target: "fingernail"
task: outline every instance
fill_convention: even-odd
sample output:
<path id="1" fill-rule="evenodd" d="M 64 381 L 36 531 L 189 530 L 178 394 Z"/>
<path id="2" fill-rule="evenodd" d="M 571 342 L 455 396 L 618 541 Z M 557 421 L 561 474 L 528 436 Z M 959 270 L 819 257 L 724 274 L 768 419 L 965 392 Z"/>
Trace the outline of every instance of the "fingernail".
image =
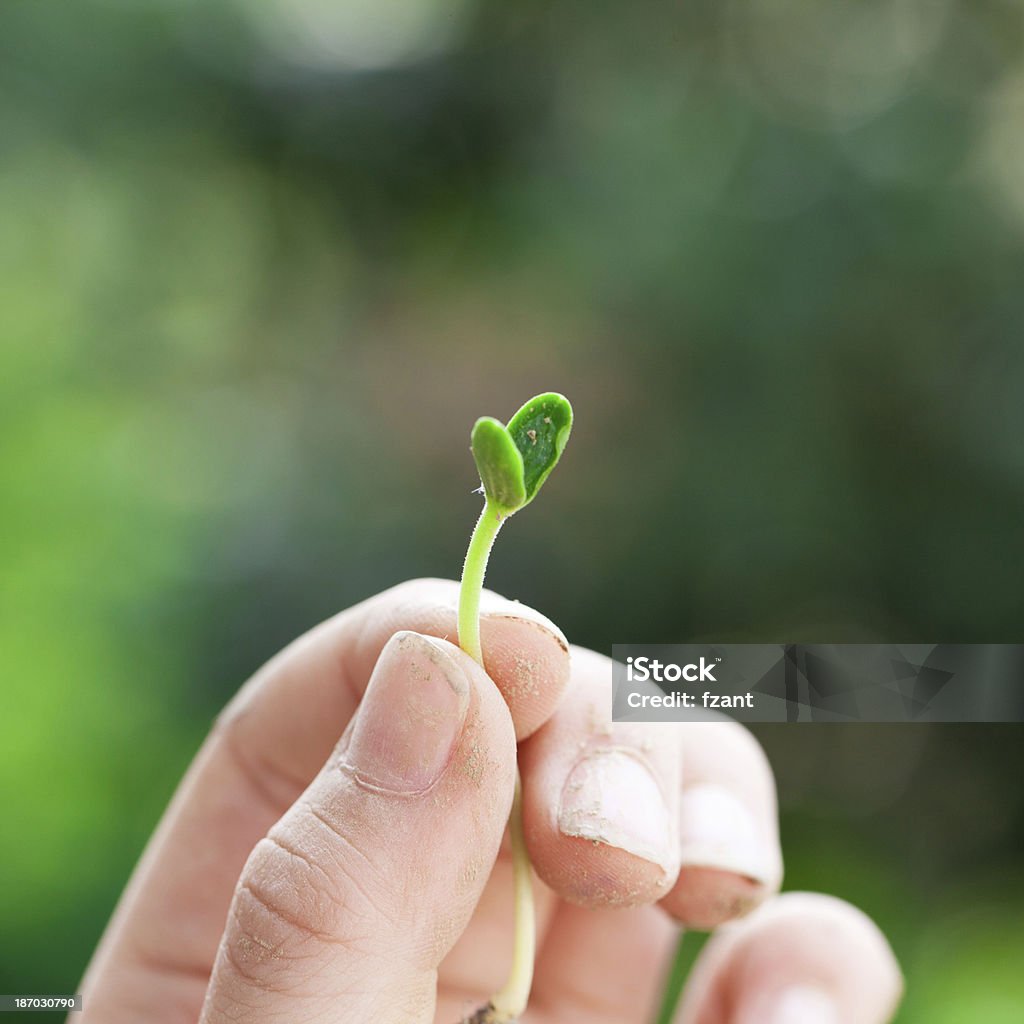
<path id="1" fill-rule="evenodd" d="M 731 792 L 723 787 L 709 784 L 700 784 L 684 789 L 681 802 L 680 844 L 682 865 L 689 867 L 707 867 L 739 874 L 763 884 L 769 881 L 771 871 L 769 855 L 756 820 L 750 810 Z"/>
<path id="2" fill-rule="evenodd" d="M 559 829 L 564 835 L 585 839 L 615 847 L 660 866 L 668 872 L 674 872 L 678 865 L 676 834 L 666 802 L 657 781 L 643 762 L 630 752 L 615 748 L 599 748 L 589 754 L 573 768 L 563 788 L 558 819 Z"/>
<path id="3" fill-rule="evenodd" d="M 560 628 L 543 614 L 528 606 L 485 591 L 481 599 L 481 620 L 515 620 L 539 629 L 550 636 L 556 644 L 564 653 L 568 653 L 568 641 Z"/>
<path id="4" fill-rule="evenodd" d="M 564 657 L 569 653 L 568 641 L 560 629 L 549 622 L 542 621 L 541 617 L 493 612 L 481 614 L 481 627 L 484 631 L 489 624 L 496 622 L 510 622 L 520 627 L 525 626 L 536 631 L 551 641 L 558 654 Z"/>
<path id="5" fill-rule="evenodd" d="M 762 1003 L 756 1015 L 749 1017 L 751 1022 L 756 1021 L 760 1024 L 841 1024 L 841 1017 L 837 1003 L 831 994 L 823 988 L 809 985 L 795 985 L 781 990 Z M 741 1017 L 742 1024 L 746 1024 L 747 1017 Z"/>
<path id="6" fill-rule="evenodd" d="M 469 702 L 469 682 L 464 672 L 442 645 L 420 634 L 404 631 L 395 634 L 383 648 L 357 712 L 349 744 L 342 757 L 343 766 L 350 770 L 359 782 L 371 788 L 410 795 L 426 791 L 441 777 L 452 757 L 464 725 Z"/>

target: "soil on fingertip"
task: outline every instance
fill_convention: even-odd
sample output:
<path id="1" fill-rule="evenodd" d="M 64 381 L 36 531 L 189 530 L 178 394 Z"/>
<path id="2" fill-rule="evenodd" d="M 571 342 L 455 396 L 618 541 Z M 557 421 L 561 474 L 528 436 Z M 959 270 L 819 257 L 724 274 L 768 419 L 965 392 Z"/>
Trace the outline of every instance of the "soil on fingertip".
<path id="1" fill-rule="evenodd" d="M 458 1024 L 517 1024 L 517 1020 L 509 1019 L 498 1015 L 491 1004 L 487 1004 L 476 1011 L 473 1015 L 464 1018 Z"/>

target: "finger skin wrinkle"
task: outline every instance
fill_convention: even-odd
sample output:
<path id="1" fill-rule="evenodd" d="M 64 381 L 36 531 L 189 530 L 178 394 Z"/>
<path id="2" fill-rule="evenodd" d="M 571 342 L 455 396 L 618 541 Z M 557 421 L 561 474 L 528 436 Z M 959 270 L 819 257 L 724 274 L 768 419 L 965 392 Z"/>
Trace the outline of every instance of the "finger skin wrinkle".
<path id="1" fill-rule="evenodd" d="M 308 858 L 278 840 L 266 838 L 257 845 L 236 891 L 223 947 L 237 973 L 252 984 L 273 991 L 288 991 L 307 982 L 319 954 L 347 950 L 365 957 L 359 923 L 372 921 L 376 913 L 371 905 L 360 907 L 341 886 L 332 884 L 327 873 Z M 290 974 L 296 979 L 291 984 L 285 981 Z M 300 971 L 294 970 L 297 963 L 305 964 Z"/>
<path id="2" fill-rule="evenodd" d="M 258 957 L 250 954 L 250 949 L 268 949 L 267 944 L 249 936 L 245 929 L 239 924 L 233 909 L 232 916 L 220 953 L 220 959 L 229 967 L 232 974 L 244 983 L 242 988 L 249 986 L 273 993 L 288 993 L 291 987 L 283 981 L 289 977 L 288 964 L 277 964 L 275 971 L 271 973 L 258 969 L 258 965 L 262 962 Z M 273 947 L 269 947 L 275 959 L 279 957 Z M 236 985 L 231 985 L 232 990 L 240 987 Z"/>
<path id="3" fill-rule="evenodd" d="M 299 950 L 308 943 L 318 950 L 321 945 L 348 945 L 329 931 L 297 914 L 255 883 L 241 882 L 238 888 L 232 914 L 242 934 L 233 936 L 238 946 L 251 951 L 256 960 L 273 959 L 303 960 L 303 956 L 290 953 L 286 958 L 283 949 L 294 947 Z"/>
<path id="4" fill-rule="evenodd" d="M 351 835 L 343 831 L 312 803 L 305 803 L 301 807 L 318 831 L 327 833 L 326 847 L 347 884 L 352 886 L 377 916 L 386 916 L 380 900 L 374 896 L 366 880 L 372 880 L 376 892 L 387 892 L 394 881 L 383 875 L 378 864 L 364 853 L 353 840 Z M 360 869 L 356 870 L 345 862 L 346 855 L 353 855 L 360 863 Z"/>
<path id="5" fill-rule="evenodd" d="M 302 862 L 316 876 L 324 880 L 324 890 L 336 898 L 336 891 L 329 873 L 300 848 L 288 840 L 286 831 L 282 828 L 271 828 L 264 842 L 279 848 L 282 852 Z"/>
<path id="6" fill-rule="evenodd" d="M 235 977 L 251 988 L 270 993 L 300 998 L 321 992 L 323 988 L 311 984 L 336 958 L 324 955 L 327 950 L 354 949 L 355 943 L 331 934 L 322 933 L 275 904 L 273 899 L 243 883 L 237 891 L 221 952 Z"/>
<path id="7" fill-rule="evenodd" d="M 353 840 L 351 832 L 359 831 L 355 824 L 350 831 L 342 830 L 313 803 L 303 803 L 302 810 L 320 834 L 325 836 L 326 855 L 337 866 L 338 880 L 334 884 L 338 894 L 338 905 L 343 907 L 346 916 L 354 909 L 353 898 L 358 895 L 358 916 L 360 920 L 372 921 L 374 933 L 390 935 L 391 939 L 388 955 L 392 961 L 407 963 L 412 971 L 420 971 L 434 958 L 429 943 L 421 949 L 415 929 L 411 929 L 401 920 L 399 907 L 407 907 L 418 899 L 422 882 L 417 883 L 410 877 L 397 877 L 382 871 L 382 862 L 369 857 Z M 365 952 L 375 956 L 379 951 L 375 949 Z M 329 876 L 330 868 L 325 868 L 322 873 Z M 353 948 L 349 940 L 344 944 Z"/>
<path id="8" fill-rule="evenodd" d="M 241 883 L 238 890 L 239 904 L 235 912 L 236 919 L 240 920 L 243 915 L 249 916 L 239 905 L 250 897 L 256 905 L 257 913 L 266 912 L 289 929 L 285 942 L 299 946 L 307 943 L 316 947 L 325 946 L 335 946 L 345 950 L 355 948 L 354 938 L 340 936 L 333 930 L 324 930 L 321 926 L 294 914 L 277 903 L 274 897 L 261 890 L 260 886 L 248 883 Z M 281 949 L 285 943 L 269 941 L 255 929 L 247 928 L 247 934 L 274 959 L 282 958 Z M 294 962 L 305 958 L 301 956 L 291 956 Z"/>
<path id="9" fill-rule="evenodd" d="M 322 921 L 322 923 L 310 928 L 311 932 L 326 936 L 336 923 L 337 913 L 344 905 L 344 901 L 332 877 L 307 854 L 281 837 L 280 830 L 273 830 L 266 838 L 265 842 L 277 847 L 285 855 L 298 861 L 298 869 L 305 875 L 308 871 L 309 881 L 301 883 L 299 895 L 302 902 L 302 918 L 306 921 Z M 308 901 L 302 897 L 303 890 L 309 894 Z"/>

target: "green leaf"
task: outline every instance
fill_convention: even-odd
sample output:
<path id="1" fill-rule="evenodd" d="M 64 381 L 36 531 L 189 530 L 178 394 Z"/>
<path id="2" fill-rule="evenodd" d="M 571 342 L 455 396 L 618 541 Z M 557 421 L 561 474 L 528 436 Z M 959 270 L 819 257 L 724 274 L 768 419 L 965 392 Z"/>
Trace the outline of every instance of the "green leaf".
<path id="1" fill-rule="evenodd" d="M 524 460 L 506 427 L 493 417 L 482 417 L 475 423 L 471 436 L 471 448 L 487 499 L 503 514 L 510 514 L 527 502 L 527 494 L 524 481 Z"/>
<path id="2" fill-rule="evenodd" d="M 523 505 L 532 500 L 557 463 L 566 444 L 571 430 L 573 415 L 570 403 L 563 395 L 555 393 L 547 393 L 535 397 L 522 406 L 508 423 L 507 430 L 522 456 L 526 497 Z"/>
<path id="3" fill-rule="evenodd" d="M 506 427 L 494 418 L 485 417 L 478 420 L 472 432 L 471 446 L 487 499 L 504 515 L 508 515 L 532 501 L 540 487 L 557 463 L 568 439 L 572 423 L 571 404 L 560 394 L 548 393 L 534 397 L 518 411 Z"/>

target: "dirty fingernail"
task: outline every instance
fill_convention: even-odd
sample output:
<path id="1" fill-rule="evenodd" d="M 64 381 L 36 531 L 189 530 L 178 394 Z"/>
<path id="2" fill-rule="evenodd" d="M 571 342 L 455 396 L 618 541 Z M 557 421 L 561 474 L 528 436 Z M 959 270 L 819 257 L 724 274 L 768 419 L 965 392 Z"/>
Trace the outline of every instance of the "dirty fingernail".
<path id="1" fill-rule="evenodd" d="M 466 674 L 440 643 L 416 633 L 407 631 L 396 633 L 383 648 L 357 712 L 349 744 L 342 755 L 342 763 L 365 787 L 411 795 L 427 790 L 441 777 L 452 757 L 464 725 L 469 702 L 469 683 Z"/>
<path id="2" fill-rule="evenodd" d="M 490 627 L 503 623 L 509 623 L 521 628 L 526 627 L 544 639 L 550 641 L 558 656 L 567 657 L 569 650 L 568 642 L 563 632 L 554 624 L 538 613 L 528 610 L 524 607 L 522 611 L 488 611 L 481 614 L 481 629 L 491 633 Z M 501 643 L 502 639 L 501 635 L 496 636 L 492 634 L 492 643 Z"/>
<path id="3" fill-rule="evenodd" d="M 612 846 L 660 866 L 667 872 L 674 872 L 678 866 L 676 834 L 668 807 L 657 781 L 646 765 L 632 753 L 617 748 L 601 748 L 590 753 L 573 768 L 562 791 L 558 820 L 559 830 L 566 836 L 581 838 Z"/>
<path id="4" fill-rule="evenodd" d="M 499 618 L 518 619 L 536 626 L 540 626 L 564 643 L 566 638 L 560 628 L 545 615 L 533 608 L 520 602 L 508 599 L 489 591 L 484 591 L 481 597 L 481 617 L 486 618 Z"/>
<path id="5" fill-rule="evenodd" d="M 706 867 L 735 873 L 761 883 L 768 883 L 771 870 L 769 854 L 757 823 L 751 811 L 731 792 L 723 787 L 709 784 L 698 784 L 684 790 L 681 801 L 680 843 L 682 865 L 689 867 Z"/>
<path id="6" fill-rule="evenodd" d="M 781 990 L 759 1004 L 754 1015 L 741 1014 L 736 1024 L 805 1024 L 841 1024 L 842 1019 L 835 998 L 825 989 L 811 985 L 795 985 Z"/>

